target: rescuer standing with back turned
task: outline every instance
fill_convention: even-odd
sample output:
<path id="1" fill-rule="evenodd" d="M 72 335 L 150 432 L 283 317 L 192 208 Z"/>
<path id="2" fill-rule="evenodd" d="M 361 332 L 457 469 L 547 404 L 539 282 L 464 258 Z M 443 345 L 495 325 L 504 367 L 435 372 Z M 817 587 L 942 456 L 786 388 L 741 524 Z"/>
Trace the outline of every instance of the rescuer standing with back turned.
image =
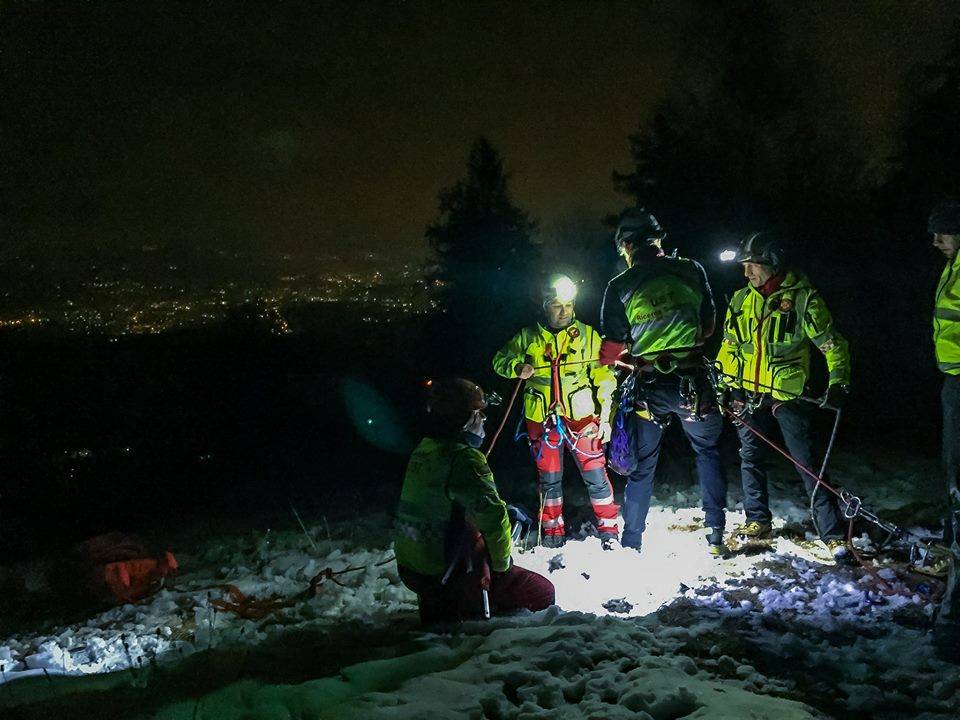
<path id="1" fill-rule="evenodd" d="M 620 388 L 621 400 L 610 455 L 613 468 L 628 476 L 623 505 L 624 527 L 622 545 L 640 550 L 652 493 L 654 478 L 665 426 L 675 417 L 695 452 L 710 553 L 716 557 L 724 554 L 723 538 L 727 484 L 722 472 L 718 445 L 723 423 L 704 367 L 702 345 L 714 332 L 715 309 L 711 291 L 703 266 L 693 260 L 665 255 L 662 245 L 667 234 L 653 215 L 641 209 L 632 209 L 623 214 L 615 235 L 617 249 L 629 268 L 608 283 L 601 312 L 603 339 L 601 362 L 611 365 L 622 359 L 636 367 Z"/>

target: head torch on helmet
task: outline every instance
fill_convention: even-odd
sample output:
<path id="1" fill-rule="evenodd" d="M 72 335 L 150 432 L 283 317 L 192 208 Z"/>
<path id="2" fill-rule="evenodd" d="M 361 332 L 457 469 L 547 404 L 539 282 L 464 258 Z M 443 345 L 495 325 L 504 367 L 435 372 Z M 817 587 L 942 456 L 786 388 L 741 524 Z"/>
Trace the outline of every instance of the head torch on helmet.
<path id="1" fill-rule="evenodd" d="M 546 283 L 542 286 L 541 294 L 541 298 L 544 305 L 554 301 L 564 304 L 574 301 L 576 297 L 578 289 L 576 283 L 572 279 L 565 275 L 555 275 L 550 277 Z"/>

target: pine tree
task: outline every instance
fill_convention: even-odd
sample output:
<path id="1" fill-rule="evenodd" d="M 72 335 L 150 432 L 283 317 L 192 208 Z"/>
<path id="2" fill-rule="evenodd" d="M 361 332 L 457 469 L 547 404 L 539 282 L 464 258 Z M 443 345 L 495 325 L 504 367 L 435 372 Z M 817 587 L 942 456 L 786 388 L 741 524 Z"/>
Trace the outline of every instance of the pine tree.
<path id="1" fill-rule="evenodd" d="M 942 61 L 916 68 L 911 86 L 914 90 L 910 109 L 899 138 L 899 148 L 894 160 L 890 179 L 882 193 L 889 221 L 902 235 L 916 237 L 924 235 L 926 230 L 926 215 L 936 202 L 946 197 L 960 197 L 960 21 L 956 21 L 951 48 Z"/>
<path id="2" fill-rule="evenodd" d="M 692 29 L 690 34 L 714 40 L 690 45 L 699 48 L 700 63 L 711 78 L 666 100 L 648 122 L 629 138 L 633 170 L 613 175 L 615 189 L 654 212 L 686 253 L 704 253 L 710 238 L 725 234 L 740 235 L 755 229 L 780 229 L 811 257 L 838 232 L 837 218 L 848 218 L 851 205 L 867 206 L 864 178 L 864 161 L 839 130 L 826 133 L 805 101 L 806 81 L 812 75 L 810 61 L 801 55 L 791 55 L 770 7 L 765 3 L 743 2 L 714 5 L 707 15 L 711 28 Z"/>
<path id="3" fill-rule="evenodd" d="M 539 251 L 532 238 L 538 224 L 511 200 L 502 157 L 486 138 L 480 137 L 474 143 L 469 154 L 466 177 L 439 193 L 439 218 L 426 229 L 425 235 L 438 260 L 438 268 L 430 277 L 438 286 L 437 296 L 444 313 L 444 335 L 453 342 L 453 352 L 472 368 L 486 365 L 478 359 L 488 354 L 529 314 L 529 284 Z M 460 341 L 470 344 L 466 348 Z"/>

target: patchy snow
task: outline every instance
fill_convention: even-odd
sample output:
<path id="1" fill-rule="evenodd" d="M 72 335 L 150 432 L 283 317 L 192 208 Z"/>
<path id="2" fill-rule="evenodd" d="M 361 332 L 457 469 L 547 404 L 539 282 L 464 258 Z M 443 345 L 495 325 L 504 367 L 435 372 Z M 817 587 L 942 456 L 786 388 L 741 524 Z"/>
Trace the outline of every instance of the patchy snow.
<path id="1" fill-rule="evenodd" d="M 777 538 L 771 551 L 716 559 L 707 554 L 695 497 L 675 492 L 652 507 L 642 553 L 627 549 L 604 552 L 594 536 L 572 541 L 559 550 L 536 549 L 514 555 L 517 564 L 545 574 L 556 584 L 558 607 L 543 612 L 463 625 L 450 633 L 415 633 L 416 647 L 397 646 L 385 656 L 339 667 L 339 674 L 281 686 L 243 678 L 197 700 L 175 700 L 159 711 L 159 718 L 196 718 L 232 716 L 280 717 L 675 718 L 812 718 L 849 712 L 877 718 L 956 718 L 960 713 L 960 667 L 936 660 L 928 631 L 938 583 L 895 569 L 877 567 L 889 590 L 858 567 L 838 567 L 820 562 L 801 540 L 810 530 L 803 501 L 777 500 L 774 505 Z M 212 540 L 194 556 L 180 554 L 184 572 L 166 588 L 142 603 L 110 609 L 81 623 L 40 633 L 24 633 L 0 641 L 0 683 L 35 676 L 99 674 L 131 668 L 148 678 L 151 666 L 175 666 L 193 653 L 236 646 L 259 647 L 311 632 L 332 632 L 349 621 L 378 631 L 384 640 L 414 626 L 415 598 L 399 581 L 390 549 L 374 547 L 387 519 L 369 518 L 359 540 L 321 540 L 315 553 L 303 535 L 292 531 Z M 255 599 L 282 598 L 292 603 L 257 621 L 215 608 L 210 600 L 227 599 L 227 583 Z M 328 567 L 333 571 L 343 587 L 326 578 L 315 594 L 307 594 L 309 580 Z M 732 511 L 729 527 L 743 519 Z"/>

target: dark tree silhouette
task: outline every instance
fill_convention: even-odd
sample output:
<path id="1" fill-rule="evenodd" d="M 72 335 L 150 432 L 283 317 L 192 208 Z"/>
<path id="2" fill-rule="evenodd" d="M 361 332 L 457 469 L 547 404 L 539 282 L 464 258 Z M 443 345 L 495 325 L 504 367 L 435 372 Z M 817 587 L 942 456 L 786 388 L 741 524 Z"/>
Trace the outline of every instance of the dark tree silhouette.
<path id="1" fill-rule="evenodd" d="M 657 213 L 684 251 L 696 254 L 712 249 L 711 239 L 728 234 L 741 234 L 756 228 L 780 228 L 811 254 L 835 241 L 838 218 L 851 219 L 851 207 L 858 206 L 858 220 L 869 203 L 863 161 L 839 128 L 826 133 L 807 97 L 807 80 L 813 71 L 807 58 L 790 55 L 770 7 L 764 2 L 710 3 L 710 28 L 691 28 L 691 36 L 714 39 L 690 45 L 699 48 L 700 62 L 712 68 L 713 81 L 680 91 L 661 106 L 650 122 L 629 138 L 634 169 L 613 175 L 615 189 Z"/>
<path id="2" fill-rule="evenodd" d="M 437 285 L 437 295 L 443 311 L 442 332 L 447 344 L 447 357 L 461 363 L 461 370 L 485 367 L 496 348 L 529 314 L 529 286 L 539 252 L 532 238 L 538 224 L 511 200 L 502 157 L 486 138 L 480 137 L 474 143 L 469 154 L 466 177 L 439 193 L 439 218 L 426 229 L 426 237 L 437 256 L 438 266 L 431 278 Z"/>
<path id="3" fill-rule="evenodd" d="M 915 68 L 913 73 L 911 106 L 899 137 L 899 143 L 890 178 L 882 194 L 888 222 L 904 237 L 915 237 L 926 234 L 926 215 L 933 204 L 946 197 L 960 197 L 960 21 L 955 21 L 952 45 L 941 62 Z"/>
<path id="4" fill-rule="evenodd" d="M 636 203 L 656 212 L 682 253 L 713 260 L 715 251 L 753 229 L 779 230 L 786 237 L 788 254 L 795 267 L 807 271 L 828 302 L 842 332 L 848 337 L 853 351 L 855 403 L 849 412 L 870 420 L 854 427 L 874 427 L 885 418 L 894 418 L 901 409 L 890 403 L 890 387 L 900 386 L 913 398 L 929 379 L 917 360 L 929 331 L 929 309 L 919 309 L 918 299 L 927 293 L 903 275 L 904 248 L 893 241 L 878 216 L 875 180 L 868 175 L 866 154 L 852 141 L 833 108 L 818 105 L 819 92 L 810 79 L 819 76 L 813 60 L 786 46 L 767 2 L 711 3 L 714 44 L 690 42 L 714 68 L 715 81 L 679 91 L 630 140 L 633 167 L 630 172 L 613 174 L 615 188 Z M 744 282 L 737 269 L 707 264 L 719 296 Z M 952 126 L 945 137 L 960 138 L 956 83 L 949 102 L 937 100 L 935 112 L 944 112 L 941 122 Z M 917 176 L 932 164 L 957 169 L 957 161 L 933 163 L 937 133 L 926 133 L 929 152 L 915 167 Z M 816 372 L 813 392 L 826 373 Z M 908 378 L 894 368 L 912 368 Z M 691 31 L 691 37 L 709 38 L 706 33 Z"/>
<path id="5" fill-rule="evenodd" d="M 887 341 L 887 367 L 904 368 L 893 375 L 899 396 L 909 398 L 914 416 L 929 422 L 939 418 L 938 393 L 941 376 L 935 368 L 930 323 L 935 285 L 944 263 L 942 255 L 932 247 L 927 228 L 927 216 L 934 203 L 947 197 L 960 197 L 960 20 L 954 26 L 952 43 L 941 62 L 913 67 L 910 85 L 913 92 L 906 118 L 902 126 L 888 179 L 877 193 L 878 212 L 882 218 L 883 237 L 871 248 L 873 261 L 870 275 L 884 299 L 879 314 L 883 327 L 876 329 Z M 935 429 L 928 437 L 937 438 Z"/>

